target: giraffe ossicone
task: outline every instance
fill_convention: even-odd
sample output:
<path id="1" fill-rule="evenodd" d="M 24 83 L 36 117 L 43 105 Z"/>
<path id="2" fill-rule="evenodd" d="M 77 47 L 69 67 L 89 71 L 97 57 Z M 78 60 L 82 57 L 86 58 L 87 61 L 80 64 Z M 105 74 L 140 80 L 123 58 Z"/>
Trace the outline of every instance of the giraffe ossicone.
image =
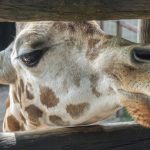
<path id="1" fill-rule="evenodd" d="M 125 106 L 129 112 L 137 122 L 145 126 L 150 127 L 150 47 L 130 42 L 121 38 L 108 35 L 106 35 L 94 21 L 79 22 L 48 21 L 50 22 L 39 22 L 17 23 L 17 34 L 13 43 L 4 51 L 0 52 L 0 83 L 4 84 L 8 84 L 10 88 L 9 92 L 9 96 L 7 100 L 7 108 L 3 125 L 3 131 L 24 131 L 41 128 L 46 126 L 51 127 L 59 126 L 63 127 L 68 126 L 73 126 L 89 124 L 106 119 L 123 106 Z"/>

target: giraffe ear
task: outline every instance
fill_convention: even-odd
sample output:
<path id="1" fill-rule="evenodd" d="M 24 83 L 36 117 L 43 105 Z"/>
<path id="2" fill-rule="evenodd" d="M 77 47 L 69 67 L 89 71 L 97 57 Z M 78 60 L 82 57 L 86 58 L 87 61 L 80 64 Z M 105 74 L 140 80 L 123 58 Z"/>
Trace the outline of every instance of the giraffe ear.
<path id="1" fill-rule="evenodd" d="M 11 43 L 6 49 L 0 52 L 0 83 L 3 84 L 10 84 L 14 82 L 16 78 L 16 74 L 15 70 L 12 65 L 11 62 L 10 56 L 12 51 L 13 45 L 13 43 Z"/>

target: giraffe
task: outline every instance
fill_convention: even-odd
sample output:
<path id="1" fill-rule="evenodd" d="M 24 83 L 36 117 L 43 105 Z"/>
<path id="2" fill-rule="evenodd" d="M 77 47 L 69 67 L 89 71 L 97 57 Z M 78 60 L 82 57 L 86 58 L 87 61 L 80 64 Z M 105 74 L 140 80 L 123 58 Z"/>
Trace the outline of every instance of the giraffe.
<path id="1" fill-rule="evenodd" d="M 39 22 L 17 23 L 17 35 L 12 44 L 4 51 L 0 52 L 0 83 L 9 85 L 9 95 L 6 104 L 6 112 L 3 124 L 3 131 L 25 131 L 49 127 L 59 127 L 85 125 L 94 123 L 98 121 L 104 120 L 113 114 L 123 106 L 126 107 L 129 112 L 136 121 L 146 127 L 150 127 L 150 111 L 149 107 L 150 95 L 150 48 L 147 46 L 137 44 L 118 37 L 107 35 L 103 32 L 95 21 L 77 22 L 51 21 L 46 22 Z"/>

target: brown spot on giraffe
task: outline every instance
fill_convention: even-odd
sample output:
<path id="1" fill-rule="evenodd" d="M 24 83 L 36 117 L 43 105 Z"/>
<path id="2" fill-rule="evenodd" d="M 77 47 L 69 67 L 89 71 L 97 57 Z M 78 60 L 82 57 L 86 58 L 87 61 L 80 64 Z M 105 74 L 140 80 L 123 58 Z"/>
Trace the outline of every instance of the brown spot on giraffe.
<path id="1" fill-rule="evenodd" d="M 89 39 L 88 42 L 88 49 L 86 53 L 86 57 L 90 59 L 91 60 L 93 60 L 98 57 L 99 53 L 99 50 L 100 49 L 96 48 L 96 44 L 100 41 L 96 39 Z"/>
<path id="2" fill-rule="evenodd" d="M 101 94 L 99 93 L 95 87 L 92 87 L 92 92 L 96 97 L 100 97 Z"/>
<path id="3" fill-rule="evenodd" d="M 80 115 L 84 113 L 86 110 L 87 109 L 89 108 L 89 104 L 85 102 L 78 104 L 72 104 L 68 105 L 66 109 L 68 113 L 69 113 L 72 118 L 76 118 L 80 117 Z"/>
<path id="4" fill-rule="evenodd" d="M 80 77 L 76 77 L 75 79 L 74 77 L 74 84 L 78 87 L 80 87 Z"/>
<path id="5" fill-rule="evenodd" d="M 88 42 L 88 46 L 90 49 L 95 47 L 96 45 L 100 40 L 101 39 L 89 39 Z"/>
<path id="6" fill-rule="evenodd" d="M 56 115 L 51 115 L 50 114 L 49 119 L 53 124 L 58 125 L 65 125 L 70 124 L 68 122 L 64 122 L 61 117 L 60 117 Z"/>
<path id="7" fill-rule="evenodd" d="M 10 98 L 9 96 L 6 100 L 6 109 L 10 107 Z"/>
<path id="8" fill-rule="evenodd" d="M 32 91 L 33 90 L 31 84 L 29 83 L 27 83 L 26 88 L 26 95 L 27 99 L 32 100 L 34 97 L 32 93 L 29 91 Z"/>
<path id="9" fill-rule="evenodd" d="M 26 106 L 25 110 L 28 114 L 29 119 L 31 124 L 36 125 L 34 126 L 39 126 L 40 124 L 39 118 L 42 117 L 43 113 L 41 109 L 40 110 L 37 106 L 33 105 L 31 105 L 27 107 Z"/>
<path id="10" fill-rule="evenodd" d="M 92 92 L 96 97 L 100 97 L 101 95 L 101 94 L 98 90 L 97 92 L 96 86 L 97 88 L 97 83 L 99 79 L 98 75 L 94 74 L 90 76 L 91 86 Z"/>
<path id="11" fill-rule="evenodd" d="M 19 131 L 20 129 L 20 125 L 17 119 L 12 115 L 11 115 L 7 117 L 7 125 L 10 131 Z"/>
<path id="12" fill-rule="evenodd" d="M 41 87 L 40 90 L 40 99 L 42 104 L 46 106 L 47 106 L 47 108 L 53 107 L 57 105 L 59 101 L 59 99 L 58 99 L 53 91 L 47 87 Z"/>
<path id="13" fill-rule="evenodd" d="M 98 57 L 99 53 L 97 49 L 93 48 L 92 49 L 88 49 L 86 55 L 86 57 L 90 59 L 91 60 L 93 60 Z"/>

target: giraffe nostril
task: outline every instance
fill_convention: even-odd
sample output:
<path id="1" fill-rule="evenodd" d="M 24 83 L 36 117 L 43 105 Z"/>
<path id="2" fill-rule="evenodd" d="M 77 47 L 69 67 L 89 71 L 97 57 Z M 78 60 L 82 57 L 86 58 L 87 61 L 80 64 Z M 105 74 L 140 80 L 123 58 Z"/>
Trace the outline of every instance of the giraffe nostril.
<path id="1" fill-rule="evenodd" d="M 134 48 L 132 52 L 133 59 L 138 62 L 145 63 L 150 63 L 150 50 L 149 49 L 139 48 Z"/>

